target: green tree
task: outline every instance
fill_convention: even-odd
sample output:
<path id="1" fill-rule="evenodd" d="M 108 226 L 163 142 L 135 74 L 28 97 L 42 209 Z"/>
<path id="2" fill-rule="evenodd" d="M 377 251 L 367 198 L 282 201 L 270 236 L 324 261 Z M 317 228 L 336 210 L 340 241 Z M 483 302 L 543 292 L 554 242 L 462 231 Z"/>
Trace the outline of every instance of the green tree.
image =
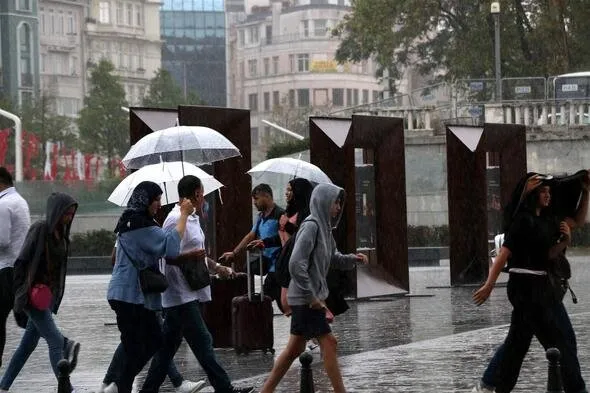
<path id="1" fill-rule="evenodd" d="M 391 78 L 399 79 L 403 67 L 412 65 L 425 75 L 440 74 L 447 80 L 470 78 L 494 77 L 494 21 L 489 9 L 490 2 L 450 0 L 352 0 L 352 10 L 336 28 L 333 33 L 342 39 L 335 57 L 340 62 L 355 61 L 374 58 L 379 67 L 378 76 L 388 69 Z M 587 68 L 590 61 L 590 34 L 587 24 L 590 13 L 586 0 L 557 0 L 553 1 L 537 0 L 501 0 L 502 76 L 519 76 L 552 75 Z M 394 92 L 394 86 L 390 83 L 390 90 Z"/>
<path id="2" fill-rule="evenodd" d="M 159 69 L 156 73 L 155 77 L 150 80 L 149 94 L 143 99 L 143 106 L 163 108 L 172 108 L 176 109 L 179 105 L 192 105 L 205 104 L 194 91 L 187 91 L 186 96 L 168 71 L 164 69 Z"/>
<path id="3" fill-rule="evenodd" d="M 84 108 L 80 111 L 78 126 L 82 149 L 87 152 L 97 152 L 104 155 L 109 161 L 117 155 L 122 157 L 129 148 L 128 115 L 121 109 L 128 106 L 125 96 L 125 92 L 117 76 L 113 74 L 114 66 L 107 60 L 102 59 L 91 72 L 89 93 L 84 100 Z"/>

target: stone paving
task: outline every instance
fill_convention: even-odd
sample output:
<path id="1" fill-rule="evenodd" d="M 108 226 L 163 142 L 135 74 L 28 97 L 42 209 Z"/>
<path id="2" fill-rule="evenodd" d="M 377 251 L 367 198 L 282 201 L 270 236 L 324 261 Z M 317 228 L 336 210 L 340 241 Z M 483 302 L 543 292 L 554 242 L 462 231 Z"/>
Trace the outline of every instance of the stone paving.
<path id="1" fill-rule="evenodd" d="M 494 349 L 504 337 L 511 310 L 503 287 L 497 287 L 487 303 L 478 308 L 472 304 L 470 298 L 473 288 L 443 288 L 449 284 L 448 266 L 429 268 L 412 268 L 410 273 L 413 296 L 353 302 L 349 311 L 336 319 L 333 329 L 340 341 L 341 364 L 347 388 L 351 392 L 468 392 L 482 372 Z M 99 386 L 119 339 L 112 312 L 104 298 L 109 276 L 70 276 L 58 321 L 65 335 L 82 342 L 79 364 L 71 379 L 80 392 L 91 392 Z M 590 377 L 590 331 L 589 327 L 590 317 L 590 288 L 587 284 L 590 274 L 588 258 L 584 256 L 570 257 L 574 276 L 572 285 L 580 301 L 574 306 L 568 296 L 566 302 L 577 334 L 583 375 L 587 381 Z M 273 362 L 273 356 L 255 352 L 247 356 L 238 356 L 231 350 L 217 350 L 220 361 L 237 384 L 251 384 L 260 387 Z M 41 340 L 39 347 L 31 357 L 9 392 L 21 393 L 55 392 L 56 383 L 50 369 L 46 344 Z M 545 391 L 547 364 L 539 344 L 534 344 L 522 370 L 517 392 Z M 183 343 L 176 357 L 177 365 L 186 378 L 197 379 L 204 375 L 189 349 Z M 278 353 L 285 346 L 289 328 L 289 319 L 278 315 L 274 318 L 275 332 L 275 347 Z M 10 317 L 8 327 L 8 338 L 3 361 L 6 365 L 22 333 Z M 295 363 L 276 392 L 298 392 L 299 365 Z M 321 367 L 319 356 L 315 352 L 314 373 L 317 392 L 330 392 L 328 380 Z M 166 381 L 160 392 L 174 392 L 173 388 Z M 141 384 L 145 371 L 136 379 L 136 384 Z M 213 392 L 209 386 L 203 392 Z"/>

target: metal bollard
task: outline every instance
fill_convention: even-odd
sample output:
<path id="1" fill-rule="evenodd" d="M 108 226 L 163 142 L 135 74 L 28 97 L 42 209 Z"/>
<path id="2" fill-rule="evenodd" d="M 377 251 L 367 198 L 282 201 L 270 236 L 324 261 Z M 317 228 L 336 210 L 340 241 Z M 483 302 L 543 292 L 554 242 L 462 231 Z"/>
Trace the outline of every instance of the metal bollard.
<path id="1" fill-rule="evenodd" d="M 57 368 L 58 366 L 58 386 L 57 393 L 71 393 L 70 374 L 70 368 L 71 370 L 70 363 L 65 359 L 63 359 L 58 362 Z"/>
<path id="2" fill-rule="evenodd" d="M 564 393 L 562 382 L 561 372 L 559 358 L 560 360 L 560 351 L 556 348 L 549 348 L 546 352 L 546 357 L 549 361 L 548 370 L 547 389 L 547 393 Z"/>
<path id="3" fill-rule="evenodd" d="M 300 385 L 300 393 L 314 393 L 315 391 L 313 379 L 313 375 L 311 367 L 313 360 L 313 356 L 307 350 L 299 356 L 299 360 L 301 364 Z"/>

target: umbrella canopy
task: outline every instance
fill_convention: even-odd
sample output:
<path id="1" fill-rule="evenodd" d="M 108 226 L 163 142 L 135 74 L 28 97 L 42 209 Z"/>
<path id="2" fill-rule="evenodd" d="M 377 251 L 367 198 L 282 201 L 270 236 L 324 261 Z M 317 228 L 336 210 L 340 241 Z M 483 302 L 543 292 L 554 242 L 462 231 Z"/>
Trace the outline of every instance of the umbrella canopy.
<path id="1" fill-rule="evenodd" d="M 146 165 L 157 164 L 162 160 L 168 162 L 179 161 L 192 163 L 197 165 L 215 162 L 240 155 L 239 149 L 220 133 L 208 127 L 194 126 L 176 126 L 154 132 L 145 136 L 132 146 L 125 156 L 122 161 L 126 168 L 138 169 Z"/>
<path id="2" fill-rule="evenodd" d="M 129 199 L 135 187 L 143 181 L 151 181 L 158 184 L 164 192 L 162 196 L 162 205 L 178 202 L 179 198 L 177 189 L 178 183 L 184 175 L 193 175 L 197 177 L 202 181 L 205 195 L 206 195 L 224 186 L 218 180 L 193 164 L 177 162 L 162 162 L 162 163 L 145 166 L 139 170 L 131 174 L 121 181 L 121 182 L 109 196 L 108 201 L 120 206 L 126 206 Z"/>
<path id="3" fill-rule="evenodd" d="M 312 164 L 302 160 L 288 157 L 283 157 L 281 158 L 275 158 L 264 161 L 255 166 L 247 172 L 252 175 L 255 174 L 261 175 L 265 173 L 271 173 L 286 174 L 294 177 L 295 178 L 303 178 L 315 183 L 332 183 L 329 177 L 318 167 Z"/>

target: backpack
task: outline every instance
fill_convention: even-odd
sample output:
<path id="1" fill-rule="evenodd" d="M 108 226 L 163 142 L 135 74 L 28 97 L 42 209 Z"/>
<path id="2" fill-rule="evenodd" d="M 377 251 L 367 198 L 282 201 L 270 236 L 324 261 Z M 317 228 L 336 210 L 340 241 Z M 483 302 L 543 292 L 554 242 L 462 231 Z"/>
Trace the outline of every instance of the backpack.
<path id="1" fill-rule="evenodd" d="M 275 276 L 280 286 L 284 288 L 288 288 L 291 279 L 289 271 L 289 263 L 293 250 L 295 243 L 298 229 L 285 243 L 281 249 L 276 261 L 275 270 Z M 317 221 L 313 219 L 308 220 L 315 223 L 319 227 Z M 315 241 L 314 243 L 314 249 L 315 247 Z M 317 242 L 317 236 L 316 239 Z"/>

